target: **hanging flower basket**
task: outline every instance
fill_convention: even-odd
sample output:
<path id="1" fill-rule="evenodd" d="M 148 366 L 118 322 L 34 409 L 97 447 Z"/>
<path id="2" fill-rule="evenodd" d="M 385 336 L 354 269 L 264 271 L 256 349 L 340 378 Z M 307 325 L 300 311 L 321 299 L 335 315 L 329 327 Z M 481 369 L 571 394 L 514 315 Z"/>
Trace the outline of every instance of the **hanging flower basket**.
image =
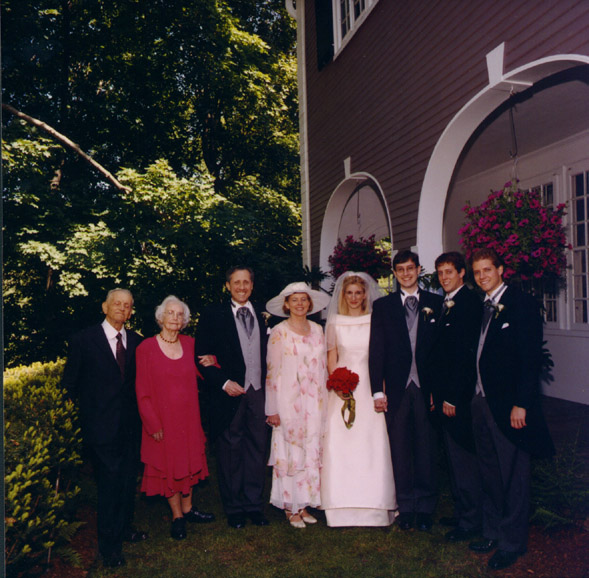
<path id="1" fill-rule="evenodd" d="M 469 203 L 462 208 L 466 215 L 465 225 L 459 230 L 462 245 L 468 260 L 475 249 L 486 247 L 495 250 L 505 264 L 503 278 L 523 282 L 563 282 L 567 266 L 566 251 L 573 248 L 568 244 L 562 218 L 565 214 L 565 204 L 559 204 L 554 209 L 543 206 L 540 193 L 536 191 L 523 191 L 518 188 L 516 183 L 507 182 L 502 190 L 492 192 L 484 203 L 473 208 Z"/>
<path id="2" fill-rule="evenodd" d="M 391 269 L 391 264 L 390 255 L 383 249 L 376 246 L 375 236 L 373 235 L 366 239 L 362 237 L 355 239 L 350 235 L 343 242 L 339 239 L 332 254 L 328 259 L 329 264 L 331 268 L 331 274 L 335 280 L 346 271 L 360 271 L 365 272 L 376 279 L 390 275 Z"/>

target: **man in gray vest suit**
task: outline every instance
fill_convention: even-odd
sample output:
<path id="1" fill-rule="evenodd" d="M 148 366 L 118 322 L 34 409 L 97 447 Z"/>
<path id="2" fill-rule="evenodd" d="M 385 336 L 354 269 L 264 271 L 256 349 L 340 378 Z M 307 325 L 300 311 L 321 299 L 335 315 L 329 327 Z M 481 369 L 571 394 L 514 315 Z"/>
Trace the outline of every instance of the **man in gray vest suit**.
<path id="1" fill-rule="evenodd" d="M 266 326 L 260 311 L 255 308 L 249 300 L 253 289 L 254 274 L 250 267 L 232 267 L 226 274 L 226 287 L 231 296 L 231 300 L 221 305 L 207 309 L 199 321 L 196 343 L 196 355 L 216 355 L 217 365 L 201 368 L 210 397 L 210 436 L 216 443 L 216 450 L 220 492 L 229 527 L 243 528 L 248 517 L 254 525 L 264 526 L 269 524 L 263 513 L 263 491 L 266 472 L 266 453 L 268 430 L 265 413 L 266 344 L 267 340 Z"/>
<path id="2" fill-rule="evenodd" d="M 432 515 L 437 502 L 437 437 L 433 426 L 430 422 L 431 406 L 426 362 L 435 334 L 436 323 L 443 301 L 440 296 L 419 288 L 418 281 L 421 268 L 417 253 L 402 250 L 393 258 L 393 271 L 400 289 L 374 302 L 372 315 L 369 348 L 369 368 L 375 411 L 386 413 L 399 512 L 398 526 L 406 531 L 415 524 L 419 531 L 430 531 L 432 524 Z"/>

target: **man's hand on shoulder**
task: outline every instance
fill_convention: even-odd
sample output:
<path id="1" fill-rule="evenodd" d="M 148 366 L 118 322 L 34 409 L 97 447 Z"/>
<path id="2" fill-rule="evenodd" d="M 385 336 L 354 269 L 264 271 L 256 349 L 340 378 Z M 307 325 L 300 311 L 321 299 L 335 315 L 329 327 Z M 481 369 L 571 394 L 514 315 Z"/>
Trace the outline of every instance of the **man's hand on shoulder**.
<path id="1" fill-rule="evenodd" d="M 233 397 L 239 396 L 245 394 L 245 389 L 237 383 L 229 379 L 223 387 L 224 391 L 229 395 Z"/>

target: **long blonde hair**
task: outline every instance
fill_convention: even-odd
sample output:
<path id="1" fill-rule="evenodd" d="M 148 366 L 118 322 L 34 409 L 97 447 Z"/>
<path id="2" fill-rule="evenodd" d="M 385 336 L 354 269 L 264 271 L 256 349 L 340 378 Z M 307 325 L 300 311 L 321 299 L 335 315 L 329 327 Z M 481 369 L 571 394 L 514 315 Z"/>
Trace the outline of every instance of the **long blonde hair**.
<path id="1" fill-rule="evenodd" d="M 355 284 L 361 287 L 364 291 L 364 298 L 362 304 L 362 313 L 364 314 L 368 313 L 368 302 L 367 285 L 364 279 L 357 275 L 348 275 L 343 281 L 342 288 L 339 297 L 338 310 L 339 314 L 345 315 L 349 315 L 349 309 L 345 297 L 345 292 L 349 286 Z"/>

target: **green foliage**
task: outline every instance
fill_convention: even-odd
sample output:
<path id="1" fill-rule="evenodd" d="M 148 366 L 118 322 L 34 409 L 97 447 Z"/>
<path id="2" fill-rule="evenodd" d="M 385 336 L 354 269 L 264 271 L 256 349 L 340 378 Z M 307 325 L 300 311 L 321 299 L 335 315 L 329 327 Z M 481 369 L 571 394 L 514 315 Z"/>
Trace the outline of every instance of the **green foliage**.
<path id="1" fill-rule="evenodd" d="M 253 3 L 247 0 L 132 1 L 87 3 L 49 0 L 7 0 L 2 3 L 2 93 L 4 101 L 58 129 L 134 190 L 129 195 L 109 187 L 80 159 L 8 113 L 3 116 L 4 290 L 5 302 L 6 360 L 8 367 L 63 356 L 66 342 L 73 331 L 101 320 L 100 305 L 108 288 L 127 285 L 136 296 L 135 327 L 147 334 L 154 332 L 153 309 L 170 292 L 187 300 L 197 316 L 202 306 L 220 298 L 226 268 L 241 261 L 256 268 L 255 297 L 264 301 L 300 271 L 300 237 L 297 97 L 294 23 L 280 0 Z"/>
<path id="2" fill-rule="evenodd" d="M 556 526 L 571 525 L 582 526 L 588 513 L 589 493 L 589 478 L 585 461 L 579 451 L 577 439 L 564 445 L 552 459 L 536 460 L 533 464 L 532 487 L 532 502 L 534 509 L 531 519 L 549 528 Z"/>
<path id="3" fill-rule="evenodd" d="M 81 438 L 77 422 L 77 414 L 72 402 L 67 400 L 60 384 L 64 361 L 52 363 L 36 363 L 29 367 L 20 367 L 4 372 L 5 436 L 4 440 L 6 473 L 5 484 L 6 565 L 10 572 L 18 572 L 37 564 L 54 547 L 62 546 L 71 539 L 80 523 L 68 521 L 67 516 L 72 513 L 73 501 L 80 491 L 74 480 L 74 470 L 80 464 Z"/>

